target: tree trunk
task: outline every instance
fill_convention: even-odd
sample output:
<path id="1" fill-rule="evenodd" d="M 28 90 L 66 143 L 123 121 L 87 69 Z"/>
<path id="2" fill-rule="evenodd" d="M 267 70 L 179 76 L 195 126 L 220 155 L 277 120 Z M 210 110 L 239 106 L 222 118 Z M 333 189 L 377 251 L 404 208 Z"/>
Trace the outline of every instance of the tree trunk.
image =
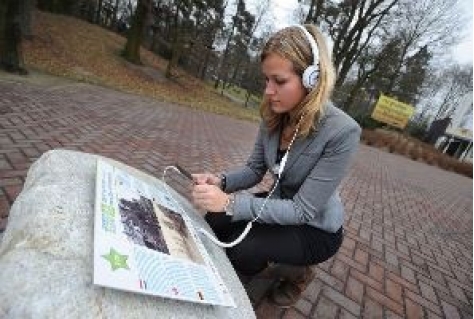
<path id="1" fill-rule="evenodd" d="M 233 22 L 230 29 L 231 31 L 227 40 L 224 52 L 221 60 L 219 65 L 217 69 L 216 80 L 214 86 L 216 90 L 219 86 L 221 79 L 223 76 L 224 71 L 225 67 L 225 62 L 226 62 L 230 47 L 230 42 L 234 34 L 234 31 L 235 23 Z"/>
<path id="2" fill-rule="evenodd" d="M 204 60 L 205 61 L 201 64 L 199 74 L 199 78 L 202 80 L 204 80 L 205 76 L 206 75 L 209 62 L 209 59 L 211 54 L 210 50 L 209 50 L 206 48 Z"/>
<path id="3" fill-rule="evenodd" d="M 117 16 L 118 14 L 119 0 L 116 0 L 113 10 L 112 24 L 111 27 L 112 30 L 117 30 L 117 24 L 118 18 Z"/>
<path id="4" fill-rule="evenodd" d="M 31 26 L 32 26 L 32 12 L 34 7 L 35 9 L 35 2 L 37 1 L 31 0 L 19 0 L 19 19 L 22 37 L 25 39 L 29 39 L 33 37 L 33 34 Z"/>
<path id="5" fill-rule="evenodd" d="M 132 24 L 127 37 L 127 41 L 123 53 L 124 58 L 129 61 L 135 64 L 141 64 L 140 53 L 140 48 L 146 26 L 147 15 L 149 11 L 151 0 L 139 0 L 132 20 Z"/>
<path id="6" fill-rule="evenodd" d="M 95 18 L 95 23 L 99 25 L 101 25 L 101 13 L 103 4 L 103 0 L 99 0 L 98 3 L 98 5 Z"/>
<path id="7" fill-rule="evenodd" d="M 250 106 L 248 105 L 251 95 L 251 94 L 247 89 L 246 94 L 245 107 L 246 107 Z"/>
<path id="8" fill-rule="evenodd" d="M 0 1 L 0 63 L 2 68 L 9 72 L 17 72 L 23 75 L 28 74 L 24 66 L 21 47 L 22 35 L 20 21 L 20 1 L 15 0 Z"/>
<path id="9" fill-rule="evenodd" d="M 176 26 L 174 40 L 172 46 L 172 55 L 167 65 L 165 76 L 167 78 L 171 78 L 172 76 L 172 70 L 178 63 L 181 51 L 180 35 L 179 34 L 178 26 Z"/>
<path id="10" fill-rule="evenodd" d="M 172 70 L 178 63 L 181 51 L 181 38 L 180 34 L 181 32 L 179 24 L 179 5 L 176 5 L 176 9 L 174 17 L 174 28 L 173 32 L 172 39 L 171 57 L 169 61 L 166 69 L 165 76 L 167 78 L 171 78 L 172 76 Z"/>

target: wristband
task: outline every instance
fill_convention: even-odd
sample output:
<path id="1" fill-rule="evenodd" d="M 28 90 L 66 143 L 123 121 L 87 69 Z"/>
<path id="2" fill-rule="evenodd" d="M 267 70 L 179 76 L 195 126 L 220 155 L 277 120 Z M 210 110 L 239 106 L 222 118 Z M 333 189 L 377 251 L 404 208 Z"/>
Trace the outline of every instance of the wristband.
<path id="1" fill-rule="evenodd" d="M 226 187 L 226 176 L 223 174 L 221 174 L 220 177 L 220 186 L 221 190 L 225 191 Z"/>
<path id="2" fill-rule="evenodd" d="M 234 195 L 233 194 L 229 194 L 231 195 L 228 195 L 227 200 L 223 208 L 223 210 L 227 216 L 233 216 L 233 208 L 235 201 Z"/>

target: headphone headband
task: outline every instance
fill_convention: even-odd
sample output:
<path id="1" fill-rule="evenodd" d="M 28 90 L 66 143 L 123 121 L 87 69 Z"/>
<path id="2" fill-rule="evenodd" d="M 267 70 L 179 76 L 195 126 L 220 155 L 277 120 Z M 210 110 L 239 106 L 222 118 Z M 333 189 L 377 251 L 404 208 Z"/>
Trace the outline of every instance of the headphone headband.
<path id="1" fill-rule="evenodd" d="M 294 25 L 297 27 L 304 33 L 310 45 L 312 53 L 313 59 L 313 65 L 318 65 L 319 59 L 319 53 L 316 42 L 315 41 L 313 37 L 306 28 L 302 25 Z"/>

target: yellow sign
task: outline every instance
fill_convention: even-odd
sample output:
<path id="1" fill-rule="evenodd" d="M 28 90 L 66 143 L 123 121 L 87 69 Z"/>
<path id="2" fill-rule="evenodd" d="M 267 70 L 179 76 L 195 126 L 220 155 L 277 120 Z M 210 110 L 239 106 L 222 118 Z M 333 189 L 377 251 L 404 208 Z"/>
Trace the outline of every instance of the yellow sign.
<path id="1" fill-rule="evenodd" d="M 411 106 L 405 103 L 400 102 L 396 100 L 381 94 L 378 100 L 371 117 L 376 120 L 390 125 L 396 127 L 403 129 L 407 124 L 409 120 L 414 113 L 415 109 Z"/>

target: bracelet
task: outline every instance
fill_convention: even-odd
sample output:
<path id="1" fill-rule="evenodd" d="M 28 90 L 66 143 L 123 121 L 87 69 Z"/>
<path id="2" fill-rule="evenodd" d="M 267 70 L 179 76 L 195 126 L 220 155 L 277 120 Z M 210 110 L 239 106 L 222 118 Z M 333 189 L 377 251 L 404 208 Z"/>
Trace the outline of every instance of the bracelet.
<path id="1" fill-rule="evenodd" d="M 229 194 L 231 195 L 228 195 L 226 202 L 223 208 L 223 210 L 227 216 L 233 216 L 233 207 L 235 202 L 235 198 L 233 194 Z"/>

